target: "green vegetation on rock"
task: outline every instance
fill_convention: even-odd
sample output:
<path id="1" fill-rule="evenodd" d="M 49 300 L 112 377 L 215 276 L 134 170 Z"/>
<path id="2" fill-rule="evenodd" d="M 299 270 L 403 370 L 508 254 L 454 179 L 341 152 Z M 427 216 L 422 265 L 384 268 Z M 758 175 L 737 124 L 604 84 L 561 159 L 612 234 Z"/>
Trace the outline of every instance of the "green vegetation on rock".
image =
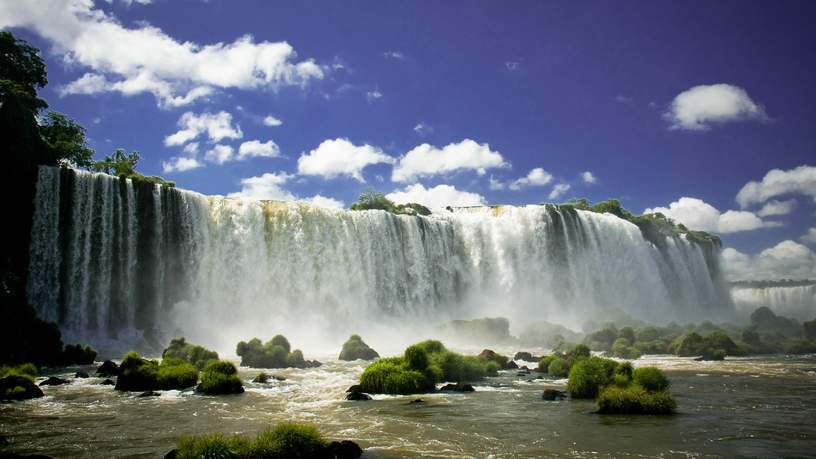
<path id="1" fill-rule="evenodd" d="M 596 357 L 578 359 L 570 369 L 567 389 L 573 398 L 595 398 L 602 388 L 615 382 L 615 370 L 617 369 L 618 363 L 613 360 Z"/>
<path id="2" fill-rule="evenodd" d="M 222 360 L 210 360 L 206 365 L 201 374 L 201 383 L 197 389 L 202 392 L 208 395 L 235 394 L 244 392 L 244 389 L 235 367 L 232 363 Z"/>
<path id="3" fill-rule="evenodd" d="M 263 344 L 258 338 L 254 338 L 248 342 L 240 341 L 237 346 L 236 352 L 241 358 L 241 365 L 259 368 L 286 368 L 290 367 L 301 368 L 306 368 L 320 366 L 319 362 L 305 360 L 301 351 L 296 349 L 290 352 L 291 347 L 289 342 L 283 335 L 277 335 L 269 341 Z"/>
<path id="4" fill-rule="evenodd" d="M 162 358 L 166 359 L 170 358 L 182 360 L 192 364 L 199 370 L 203 369 L 206 364 L 209 360 L 219 360 L 217 352 L 209 350 L 201 346 L 186 342 L 185 338 L 181 337 L 179 338 L 173 338 L 166 349 L 162 352 Z"/>
<path id="5" fill-rule="evenodd" d="M 97 353 L 91 346 L 83 346 L 80 344 L 74 344 L 72 345 L 66 345 L 63 351 L 63 361 L 65 365 L 87 365 L 92 364 L 95 360 Z"/>
<path id="6" fill-rule="evenodd" d="M 372 360 L 378 358 L 379 354 L 365 343 L 360 336 L 355 334 L 350 336 L 350 337 L 343 345 L 339 356 L 339 360 L 349 361 L 356 360 Z"/>
<path id="7" fill-rule="evenodd" d="M 161 364 L 153 360 L 144 359 L 134 352 L 130 352 L 125 355 L 119 369 L 119 375 L 114 389 L 124 391 L 141 391 L 183 389 L 194 386 L 198 379 L 198 370 L 191 364 L 183 360 L 172 358 L 163 359 Z"/>
<path id="8" fill-rule="evenodd" d="M 382 210 L 393 214 L 402 215 L 419 215 L 426 216 L 431 214 L 430 209 L 418 203 L 396 204 L 389 200 L 384 194 L 369 189 L 360 194 L 358 202 L 351 205 L 351 210 Z"/>
<path id="9" fill-rule="evenodd" d="M 597 401 L 600 414 L 635 414 L 658 415 L 670 414 L 676 409 L 676 403 L 670 393 L 665 391 L 659 392 L 650 392 L 638 385 L 634 384 L 625 387 L 614 385 L 604 388 L 599 395 Z"/>

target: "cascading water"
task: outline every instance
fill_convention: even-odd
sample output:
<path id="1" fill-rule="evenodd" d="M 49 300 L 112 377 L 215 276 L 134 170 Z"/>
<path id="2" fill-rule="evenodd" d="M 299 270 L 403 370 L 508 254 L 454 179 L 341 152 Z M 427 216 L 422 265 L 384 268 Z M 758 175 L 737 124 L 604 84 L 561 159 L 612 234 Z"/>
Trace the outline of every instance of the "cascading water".
<path id="1" fill-rule="evenodd" d="M 597 321 L 628 316 L 656 322 L 723 317 L 734 309 L 726 286 L 719 273 L 719 254 L 678 236 L 649 243 L 635 225 L 612 215 L 542 206 L 457 209 L 425 217 L 397 216 L 381 211 L 351 211 L 316 208 L 302 203 L 263 202 L 215 197 L 88 172 L 44 167 L 39 170 L 28 296 L 43 318 L 58 322 L 66 336 L 110 348 L 114 342 L 127 347 L 140 337 L 159 341 L 180 333 L 199 342 L 230 350 L 239 339 L 285 332 L 308 349 L 327 339 L 338 340 L 353 332 L 375 334 L 378 329 L 393 340 L 397 330 L 416 330 L 454 318 L 505 316 L 515 325 L 543 320 L 574 326 L 591 319 Z"/>
<path id="2" fill-rule="evenodd" d="M 758 308 L 764 306 L 768 307 L 777 314 L 803 321 L 812 320 L 816 314 L 816 282 L 809 285 L 781 285 L 756 287 L 752 286 L 736 286 L 732 288 L 732 295 L 737 311 L 746 316 Z"/>

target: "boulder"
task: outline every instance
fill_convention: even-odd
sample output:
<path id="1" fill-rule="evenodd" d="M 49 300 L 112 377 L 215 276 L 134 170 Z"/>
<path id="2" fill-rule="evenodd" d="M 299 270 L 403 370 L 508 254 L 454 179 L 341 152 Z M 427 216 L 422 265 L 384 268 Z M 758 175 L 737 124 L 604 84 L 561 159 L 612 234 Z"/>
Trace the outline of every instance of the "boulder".
<path id="1" fill-rule="evenodd" d="M 172 449 L 163 456 L 164 459 L 175 459 L 177 458 L 178 450 L 176 449 Z"/>
<path id="2" fill-rule="evenodd" d="M 351 386 L 345 391 L 348 392 L 362 392 L 362 387 L 360 384 L 356 384 Z"/>
<path id="3" fill-rule="evenodd" d="M 96 374 L 97 376 L 104 377 L 118 376 L 119 372 L 119 368 L 117 364 L 111 360 L 107 360 L 97 369 Z"/>
<path id="4" fill-rule="evenodd" d="M 146 391 L 139 394 L 138 397 L 153 397 L 160 396 L 161 394 L 157 392 L 150 390 L 152 391 Z"/>
<path id="5" fill-rule="evenodd" d="M 81 371 L 79 371 L 75 373 L 74 377 L 77 378 L 88 378 L 89 376 L 89 374 L 85 372 Z"/>
<path id="6" fill-rule="evenodd" d="M 504 369 L 517 369 L 518 367 L 518 366 L 514 361 L 510 360 L 504 365 Z"/>
<path id="7" fill-rule="evenodd" d="M 421 404 L 426 402 L 422 399 L 416 399 L 414 400 L 413 400 L 408 403 L 409 405 L 414 404 Z"/>
<path id="8" fill-rule="evenodd" d="M 533 355 L 529 352 L 523 351 L 519 351 L 521 352 L 518 352 L 514 355 L 513 360 L 521 360 L 529 362 L 537 362 L 542 358 Z"/>
<path id="9" fill-rule="evenodd" d="M 465 392 L 474 392 L 475 390 L 472 385 L 464 383 L 457 383 L 455 384 L 447 384 L 440 388 L 440 391 Z"/>
<path id="10" fill-rule="evenodd" d="M 68 380 L 52 376 L 43 381 L 39 384 L 39 386 L 43 386 L 50 385 L 55 386 L 59 385 L 68 384 L 69 382 Z"/>
<path id="11" fill-rule="evenodd" d="M 270 378 L 266 373 L 260 373 L 251 381 L 254 383 L 259 383 L 263 384 L 268 383 L 268 382 Z"/>
<path id="12" fill-rule="evenodd" d="M 7 400 L 25 400 L 44 396 L 42 390 L 29 379 L 23 376 L 11 375 L 0 379 L 0 399 Z"/>
<path id="13" fill-rule="evenodd" d="M 543 400 L 552 401 L 562 400 L 567 398 L 567 392 L 555 389 L 548 388 L 543 391 L 542 398 Z"/>
<path id="14" fill-rule="evenodd" d="M 109 379 L 105 379 L 99 384 L 104 385 L 115 385 L 115 383 L 113 380 Z"/>
<path id="15" fill-rule="evenodd" d="M 363 451 L 355 442 L 348 440 L 344 440 L 339 442 L 334 441 L 329 444 L 328 449 L 335 459 L 357 459 L 362 455 Z"/>
<path id="16" fill-rule="evenodd" d="M 373 399 L 367 394 L 359 391 L 352 391 L 354 392 L 349 392 L 347 396 L 346 395 L 346 400 L 359 401 L 365 401 Z"/>

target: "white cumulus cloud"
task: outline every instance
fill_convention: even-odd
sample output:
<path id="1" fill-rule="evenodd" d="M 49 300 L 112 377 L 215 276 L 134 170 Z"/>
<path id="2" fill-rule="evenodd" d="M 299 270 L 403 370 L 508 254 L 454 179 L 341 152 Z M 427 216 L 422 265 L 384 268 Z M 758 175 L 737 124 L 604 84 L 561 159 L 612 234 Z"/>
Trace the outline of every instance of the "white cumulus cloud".
<path id="1" fill-rule="evenodd" d="M 274 141 L 270 140 L 266 142 L 261 142 L 258 140 L 251 140 L 242 143 L 239 147 L 237 160 L 241 160 L 250 157 L 278 157 L 280 154 L 280 150 L 278 146 Z"/>
<path id="2" fill-rule="evenodd" d="M 430 208 L 443 208 L 449 206 L 458 207 L 486 205 L 486 201 L 484 197 L 476 193 L 458 190 L 454 186 L 442 184 L 431 188 L 426 188 L 421 184 L 407 185 L 403 190 L 396 190 L 386 195 L 386 197 L 397 204 L 418 203 Z"/>
<path id="3" fill-rule="evenodd" d="M 592 172 L 588 171 L 585 171 L 580 174 L 583 182 L 588 184 L 592 184 L 596 183 L 597 179 Z"/>
<path id="4" fill-rule="evenodd" d="M 289 201 L 296 200 L 296 197 L 290 192 L 281 187 L 295 176 L 283 172 L 278 173 L 264 173 L 264 175 L 244 178 L 240 182 L 242 187 L 240 191 L 228 194 L 229 197 L 245 198 L 259 200 L 276 200 Z"/>
<path id="5" fill-rule="evenodd" d="M 317 194 L 309 198 L 303 199 L 303 201 L 307 202 L 317 207 L 333 209 L 341 209 L 345 207 L 345 204 L 341 201 L 330 197 L 326 197 L 319 194 Z"/>
<path id="6" fill-rule="evenodd" d="M 270 127 L 274 127 L 279 126 L 283 124 L 283 121 L 271 115 L 267 115 L 263 120 L 263 124 Z"/>
<path id="7" fill-rule="evenodd" d="M 234 150 L 232 146 L 218 144 L 211 149 L 206 152 L 204 158 L 206 160 L 220 165 L 225 163 L 233 159 Z"/>
<path id="8" fill-rule="evenodd" d="M 162 162 L 162 168 L 164 173 L 183 172 L 205 166 L 195 158 L 187 157 L 174 157 L 166 162 Z"/>
<path id="9" fill-rule="evenodd" d="M 547 199 L 556 199 L 562 195 L 570 189 L 570 184 L 561 183 L 555 185 L 549 194 Z"/>
<path id="10" fill-rule="evenodd" d="M 328 179 L 340 176 L 348 176 L 365 183 L 362 172 L 366 166 L 382 163 L 392 164 L 394 159 L 382 152 L 379 148 L 366 144 L 358 146 L 346 139 L 338 138 L 333 140 L 325 140 L 316 148 L 307 153 L 302 153 L 298 160 L 298 172 L 303 175 L 317 175 Z"/>
<path id="11" fill-rule="evenodd" d="M 813 279 L 816 275 L 816 254 L 808 247 L 790 240 L 785 240 L 772 247 L 766 249 L 755 255 L 749 255 L 732 248 L 726 248 L 722 251 L 723 265 L 727 276 L 732 280 L 767 280 L 790 279 Z"/>
<path id="12" fill-rule="evenodd" d="M 659 207 L 646 209 L 643 213 L 661 213 L 691 229 L 724 233 L 731 233 L 780 226 L 781 222 L 764 221 L 752 212 L 729 210 L 724 213 L 700 199 L 687 197 L 682 197 L 677 201 L 670 203 L 669 207 Z"/>
<path id="13" fill-rule="evenodd" d="M 553 176 L 547 172 L 542 168 L 532 168 L 527 176 L 517 179 L 509 184 L 509 188 L 512 190 L 519 190 L 526 187 L 535 186 L 544 186 L 552 182 Z"/>
<path id="14" fill-rule="evenodd" d="M 211 142 L 216 142 L 226 139 L 241 139 L 243 136 L 240 126 L 232 124 L 232 115 L 224 110 L 214 114 L 210 113 L 204 113 L 197 115 L 191 112 L 184 113 L 179 119 L 177 123 L 181 129 L 175 133 L 165 137 L 164 142 L 165 146 L 172 146 L 181 145 L 196 139 L 201 135 L 206 134 Z"/>
<path id="15" fill-rule="evenodd" d="M 808 230 L 801 238 L 802 241 L 808 243 L 812 244 L 816 244 L 816 227 L 812 227 L 808 229 Z"/>
<path id="16" fill-rule="evenodd" d="M 401 157 L 392 172 L 392 182 L 412 182 L 420 178 L 462 170 L 474 170 L 480 175 L 484 175 L 487 169 L 507 166 L 500 152 L 491 150 L 487 143 L 480 144 L 470 139 L 465 139 L 460 142 L 447 145 L 440 149 L 427 143 L 417 146 Z"/>
<path id="17" fill-rule="evenodd" d="M 423 122 L 419 122 L 419 123 L 415 125 L 413 129 L 415 133 L 422 137 L 428 136 L 434 132 L 434 130 L 432 126 L 428 124 Z"/>
<path id="18" fill-rule="evenodd" d="M 287 42 L 256 42 L 251 35 L 245 35 L 230 43 L 201 44 L 177 40 L 156 27 L 145 24 L 135 27 L 126 27 L 114 16 L 95 7 L 93 0 L 0 1 L 0 28 L 26 28 L 40 35 L 52 45 L 52 51 L 73 66 L 89 68 L 91 72 L 62 88 L 65 94 L 86 94 L 107 91 L 117 91 L 125 94 L 152 93 L 163 108 L 188 104 L 216 88 L 278 88 L 284 86 L 301 86 L 324 77 L 324 70 L 311 59 L 298 61 L 294 48 Z"/>
<path id="19" fill-rule="evenodd" d="M 755 203 L 762 203 L 772 198 L 787 194 L 802 194 L 808 196 L 816 201 L 816 167 L 803 165 L 789 170 L 773 169 L 766 174 L 761 181 L 749 181 L 738 193 L 736 199 L 740 206 L 744 208 Z"/>
<path id="20" fill-rule="evenodd" d="M 677 95 L 671 103 L 668 110 L 663 116 L 669 121 L 672 129 L 687 130 L 708 130 L 712 124 L 750 119 L 763 120 L 767 119 L 764 108 L 753 101 L 743 88 L 727 84 L 715 84 L 713 85 L 701 85 L 693 87 Z"/>
<path id="21" fill-rule="evenodd" d="M 792 199 L 784 201 L 772 200 L 766 203 L 756 214 L 761 217 L 776 216 L 786 215 L 792 212 L 796 206 L 796 201 Z"/>

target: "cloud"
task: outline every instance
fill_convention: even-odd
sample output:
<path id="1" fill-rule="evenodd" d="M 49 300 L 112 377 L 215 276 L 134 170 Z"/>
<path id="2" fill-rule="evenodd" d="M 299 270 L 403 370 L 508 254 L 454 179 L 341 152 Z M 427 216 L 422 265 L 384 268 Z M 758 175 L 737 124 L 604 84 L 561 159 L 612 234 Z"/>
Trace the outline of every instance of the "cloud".
<path id="1" fill-rule="evenodd" d="M 424 137 L 433 134 L 434 130 L 432 126 L 423 122 L 419 122 L 421 123 L 416 124 L 413 129 L 419 136 Z"/>
<path id="2" fill-rule="evenodd" d="M 489 189 L 494 191 L 498 190 L 502 190 L 506 188 L 506 185 L 500 181 L 501 180 L 496 179 L 491 175 L 489 178 Z"/>
<path id="3" fill-rule="evenodd" d="M 162 162 L 162 168 L 164 173 L 183 172 L 205 166 L 195 158 L 187 157 L 173 157 L 167 162 Z"/>
<path id="4" fill-rule="evenodd" d="M 240 191 L 228 194 L 228 197 L 245 198 L 259 200 L 273 200 L 290 201 L 298 199 L 292 193 L 282 188 L 293 176 L 284 172 L 278 173 L 266 173 L 260 176 L 244 178 L 240 181 L 242 187 Z"/>
<path id="5" fill-rule="evenodd" d="M 570 184 L 561 183 L 560 184 L 556 184 L 549 194 L 547 199 L 556 199 L 566 192 L 570 189 Z"/>
<path id="6" fill-rule="evenodd" d="M 375 101 L 383 97 L 383 93 L 376 89 L 372 91 L 368 91 L 366 94 L 367 101 L 370 103 Z"/>
<path id="7" fill-rule="evenodd" d="M 774 169 L 769 171 L 760 182 L 750 181 L 738 192 L 736 199 L 740 206 L 744 208 L 754 203 L 762 203 L 771 198 L 787 194 L 802 194 L 810 197 L 816 201 L 816 167 L 803 165 L 789 170 Z"/>
<path id="8" fill-rule="evenodd" d="M 263 120 L 263 124 L 270 127 L 274 127 L 279 126 L 283 124 L 283 121 L 271 115 L 267 115 Z"/>
<path id="9" fill-rule="evenodd" d="M 183 152 L 184 152 L 190 155 L 195 155 L 198 153 L 199 149 L 199 144 L 198 142 L 194 142 L 188 144 L 183 147 Z"/>
<path id="10" fill-rule="evenodd" d="M 632 97 L 621 94 L 617 94 L 614 98 L 615 101 L 622 104 L 629 104 L 633 102 L 633 98 Z"/>
<path id="11" fill-rule="evenodd" d="M 470 139 L 465 139 L 458 143 L 452 143 L 440 149 L 426 143 L 416 147 L 402 156 L 392 172 L 392 182 L 412 182 L 420 178 L 462 170 L 474 170 L 480 175 L 484 175 L 487 169 L 507 166 L 501 154 L 496 151 L 492 151 L 487 143 L 479 144 Z"/>
<path id="12" fill-rule="evenodd" d="M 592 184 L 596 183 L 597 180 L 593 173 L 589 171 L 585 171 L 580 174 L 580 175 L 583 182 L 588 184 Z"/>
<path id="13" fill-rule="evenodd" d="M 786 215 L 792 212 L 796 206 L 796 201 L 792 199 L 785 201 L 772 200 L 766 203 L 756 214 L 761 217 L 776 216 Z"/>
<path id="14" fill-rule="evenodd" d="M 552 182 L 553 176 L 547 172 L 542 168 L 535 168 L 529 171 L 528 176 L 517 179 L 509 184 L 509 188 L 512 190 L 519 190 L 526 187 L 535 186 L 544 186 Z"/>
<path id="15" fill-rule="evenodd" d="M 801 238 L 802 241 L 806 243 L 812 244 L 816 244 L 816 227 L 811 227 Z"/>
<path id="16" fill-rule="evenodd" d="M 394 50 L 384 51 L 383 55 L 386 59 L 403 60 L 405 59 L 405 55 L 402 52 Z"/>
<path id="17" fill-rule="evenodd" d="M 683 224 L 690 229 L 723 233 L 729 233 L 781 226 L 781 222 L 764 221 L 752 212 L 729 210 L 723 213 L 711 205 L 697 198 L 682 197 L 677 201 L 670 203 L 669 207 L 659 207 L 647 209 L 642 213 L 661 213 L 679 223 Z"/>
<path id="18" fill-rule="evenodd" d="M 324 70 L 311 59 L 296 61 L 297 54 L 291 45 L 285 42 L 255 42 L 251 35 L 245 35 L 230 43 L 202 44 L 178 41 L 158 28 L 147 24 L 132 28 L 126 27 L 111 14 L 95 7 L 92 0 L 44 0 L 40 1 L 8 1 L 0 3 L 0 28 L 18 27 L 32 30 L 51 43 L 53 53 L 60 55 L 67 64 L 92 70 L 63 88 L 63 94 L 90 94 L 106 91 L 117 91 L 126 95 L 149 93 L 154 95 L 162 108 L 188 104 L 216 88 L 256 89 L 261 88 L 277 89 L 286 86 L 303 86 L 311 81 L 324 78 Z"/>
<path id="19" fill-rule="evenodd" d="M 233 159 L 234 150 L 232 146 L 224 145 L 218 145 L 213 146 L 214 147 L 206 152 L 204 158 L 206 160 L 220 165 Z"/>
<path id="20" fill-rule="evenodd" d="M 263 143 L 258 140 L 252 140 L 250 141 L 244 142 L 240 145 L 237 159 L 240 160 L 250 157 L 276 157 L 280 156 L 280 150 L 278 146 L 274 141 L 270 140 L 264 143 Z"/>
<path id="21" fill-rule="evenodd" d="M 418 203 L 430 208 L 443 208 L 449 206 L 456 207 L 475 206 L 486 205 L 486 201 L 484 197 L 476 193 L 469 192 L 458 190 L 454 186 L 442 184 L 431 188 L 426 188 L 421 184 L 407 185 L 403 190 L 396 190 L 386 195 L 386 197 L 397 204 Z"/>
<path id="22" fill-rule="evenodd" d="M 675 97 L 664 117 L 670 124 L 672 129 L 685 130 L 710 130 L 711 124 L 752 119 L 757 120 L 767 120 L 768 118 L 762 106 L 755 103 L 741 87 L 725 84 L 716 84 L 712 85 L 701 85 L 693 87 L 681 93 Z"/>
<path id="23" fill-rule="evenodd" d="M 239 125 L 232 126 L 232 114 L 222 111 L 215 114 L 208 113 L 204 113 L 197 115 L 191 112 L 184 113 L 179 119 L 177 123 L 181 129 L 172 135 L 165 137 L 164 142 L 165 146 L 170 146 L 181 145 L 197 138 L 201 135 L 206 133 L 211 142 L 217 142 L 225 139 L 239 139 L 244 137 Z"/>
<path id="24" fill-rule="evenodd" d="M 315 149 L 301 155 L 298 160 L 298 172 L 303 175 L 317 175 L 328 179 L 340 176 L 349 176 L 361 182 L 365 182 L 361 171 L 367 166 L 382 163 L 392 164 L 395 159 L 383 153 L 380 149 L 366 144 L 357 146 L 346 139 L 338 138 L 333 140 L 325 140 Z"/>
<path id="25" fill-rule="evenodd" d="M 308 202 L 313 205 L 317 207 L 333 209 L 341 209 L 345 207 L 345 205 L 342 201 L 329 197 L 325 197 L 319 194 L 307 198 L 302 201 Z"/>
<path id="26" fill-rule="evenodd" d="M 505 62 L 505 68 L 509 71 L 515 71 L 519 69 L 520 63 L 517 61 L 509 61 Z"/>
<path id="27" fill-rule="evenodd" d="M 722 252 L 723 266 L 727 276 L 732 280 L 767 280 L 790 279 L 813 279 L 816 275 L 816 254 L 806 246 L 790 240 L 785 240 L 770 248 L 766 249 L 755 255 L 748 255 L 733 248 L 725 248 Z"/>

